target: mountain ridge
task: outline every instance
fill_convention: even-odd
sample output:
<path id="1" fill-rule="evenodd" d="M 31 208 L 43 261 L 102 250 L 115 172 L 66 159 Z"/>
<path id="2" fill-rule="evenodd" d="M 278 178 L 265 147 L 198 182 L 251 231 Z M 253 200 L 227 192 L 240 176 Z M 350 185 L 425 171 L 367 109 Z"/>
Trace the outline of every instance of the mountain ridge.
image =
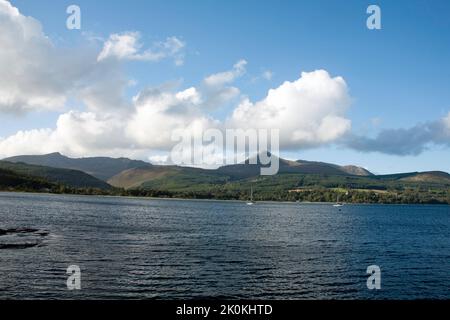
<path id="1" fill-rule="evenodd" d="M 77 170 L 36 165 L 21 163 L 17 163 L 0 160 L 0 169 L 10 172 L 12 172 L 17 175 L 28 177 L 31 179 L 42 179 L 54 184 L 58 184 L 76 188 L 96 188 L 105 190 L 113 188 L 109 184 L 82 171 Z"/>
<path id="2" fill-rule="evenodd" d="M 207 169 L 177 166 L 173 165 L 154 165 L 144 161 L 125 158 L 94 157 L 78 158 L 69 158 L 57 152 L 45 155 L 24 155 L 7 158 L 2 160 L 17 163 L 26 163 L 33 166 L 39 163 L 45 166 L 56 168 L 81 171 L 105 182 L 114 187 L 129 189 L 134 188 L 160 188 L 164 186 L 170 189 L 182 187 L 196 189 L 200 185 L 226 184 L 235 181 L 259 178 L 261 167 L 268 167 L 261 164 L 260 155 L 246 159 L 243 163 L 222 166 L 216 169 Z M 435 171 L 401 173 L 386 175 L 375 175 L 366 169 L 355 165 L 347 165 L 343 166 L 326 162 L 302 160 L 290 160 L 279 158 L 279 170 L 277 175 L 299 175 L 323 177 L 334 176 L 338 180 L 347 181 L 356 180 L 369 185 L 368 181 L 376 185 L 381 181 L 411 184 L 450 184 L 450 176 L 447 172 Z M 277 159 L 275 155 L 267 154 L 272 157 L 272 161 Z"/>
<path id="3" fill-rule="evenodd" d="M 104 181 L 125 170 L 138 167 L 151 166 L 150 163 L 139 160 L 134 160 L 122 157 L 121 158 L 97 157 L 72 158 L 65 156 L 58 152 L 41 155 L 21 155 L 2 159 L 5 161 L 17 163 L 20 162 L 30 164 L 65 169 L 70 169 L 82 171 L 94 177 Z"/>
<path id="4" fill-rule="evenodd" d="M 224 166 L 217 169 L 207 169 L 170 165 L 164 166 L 151 164 L 141 161 L 134 162 L 125 158 L 114 159 L 103 157 L 95 157 L 93 161 L 97 167 L 101 165 L 105 166 L 112 162 L 114 166 L 102 172 L 115 172 L 130 164 L 132 168 L 124 169 L 104 182 L 83 171 L 0 161 L 0 186 L 2 190 L 21 190 L 28 191 L 48 189 L 52 192 L 60 192 L 114 195 L 220 199 L 224 200 L 237 199 L 244 200 L 248 198 L 249 189 L 253 189 L 255 200 L 327 202 L 334 202 L 339 195 L 341 201 L 356 203 L 411 203 L 450 204 L 450 174 L 440 171 L 413 172 L 382 175 L 375 175 L 361 167 L 353 166 L 341 166 L 325 162 L 279 159 L 279 171 L 277 175 L 266 176 L 260 175 L 261 163 L 250 164 L 250 158 L 239 164 Z M 54 152 L 46 157 L 58 165 L 71 165 L 67 158 Z M 15 158 L 15 160 L 34 160 L 33 156 Z M 65 189 L 64 185 L 72 186 L 72 189 Z M 66 161 L 58 164 L 55 160 Z"/>

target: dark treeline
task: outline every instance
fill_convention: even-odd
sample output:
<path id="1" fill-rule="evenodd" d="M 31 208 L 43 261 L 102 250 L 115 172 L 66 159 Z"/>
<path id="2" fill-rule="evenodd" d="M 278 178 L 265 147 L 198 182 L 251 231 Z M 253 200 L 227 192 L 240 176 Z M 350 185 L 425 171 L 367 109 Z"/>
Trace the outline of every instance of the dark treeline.
<path id="1" fill-rule="evenodd" d="M 339 197 L 339 202 L 352 203 L 393 204 L 450 204 L 450 196 L 448 192 L 424 192 L 420 190 L 414 190 L 410 189 L 401 191 L 380 193 L 372 191 L 362 191 L 350 190 L 344 193 L 338 191 L 323 189 L 314 189 L 300 192 L 289 192 L 278 190 L 271 193 L 259 193 L 255 191 L 253 197 L 255 201 L 270 201 L 315 202 L 336 202 Z M 248 192 L 236 191 L 229 190 L 225 192 L 210 191 L 208 192 L 167 192 L 151 190 L 135 190 L 124 192 L 129 196 L 171 197 L 191 199 L 243 200 L 248 200 Z"/>
<path id="2" fill-rule="evenodd" d="M 420 190 L 408 190 L 382 193 L 370 191 L 359 191 L 351 190 L 346 193 L 330 190 L 320 189 L 298 192 L 289 192 L 275 191 L 269 194 L 258 193 L 257 190 L 254 194 L 254 200 L 259 201 L 328 202 L 336 202 L 339 196 L 339 201 L 347 203 L 400 204 L 450 204 L 450 198 L 449 194 L 424 192 Z M 13 191 L 36 192 L 36 191 L 61 194 L 92 195 L 142 197 L 167 198 L 233 200 L 248 200 L 248 193 L 240 191 L 229 191 L 225 192 L 209 191 L 174 192 L 161 190 L 152 190 L 138 189 L 128 190 L 120 189 L 104 190 L 92 188 L 80 188 L 76 189 L 63 186 L 59 186 L 55 188 L 36 190 L 31 189 L 13 190 L 9 189 L 8 191 Z"/>
<path id="3" fill-rule="evenodd" d="M 450 195 L 443 192 L 424 192 L 420 190 L 408 190 L 382 193 L 371 191 L 359 191 L 351 190 L 346 194 L 332 190 L 320 189 L 306 190 L 308 191 L 297 192 L 275 191 L 269 194 L 255 192 L 253 196 L 255 201 L 327 202 L 336 202 L 339 195 L 339 201 L 347 203 L 398 204 L 450 204 Z M 225 200 L 248 200 L 248 192 L 227 190 L 226 192 L 210 191 L 188 191 L 176 192 L 160 190 L 132 189 L 134 190 L 117 189 L 105 190 L 93 188 L 72 188 L 64 186 L 49 186 L 42 188 L 36 188 L 32 185 L 22 185 L 19 187 L 4 187 L 0 186 L 0 191 L 29 192 L 37 192 L 59 194 L 88 195 L 117 196 L 140 197 L 169 198 Z"/>

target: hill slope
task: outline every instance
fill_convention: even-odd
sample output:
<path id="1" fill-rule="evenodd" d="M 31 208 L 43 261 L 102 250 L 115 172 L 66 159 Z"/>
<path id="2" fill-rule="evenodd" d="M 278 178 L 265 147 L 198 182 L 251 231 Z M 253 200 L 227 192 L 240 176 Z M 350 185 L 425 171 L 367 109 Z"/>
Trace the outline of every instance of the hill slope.
<path id="1" fill-rule="evenodd" d="M 34 178 L 40 178 L 52 183 L 60 184 L 75 188 L 87 188 L 110 189 L 111 186 L 105 182 L 89 175 L 81 171 L 76 170 L 56 168 L 26 164 L 24 163 L 15 163 L 4 161 L 0 161 L 0 168 L 9 172 L 15 173 L 17 175 Z"/>
<path id="2" fill-rule="evenodd" d="M 333 188 L 377 190 L 416 188 L 436 188 L 444 190 L 450 186 L 450 175 L 443 172 L 408 173 L 388 175 L 374 175 L 362 168 L 354 166 L 340 166 L 328 163 L 307 161 L 291 161 L 279 158 L 280 165 L 278 174 L 274 176 L 260 176 L 261 164 L 249 164 L 250 160 L 241 164 L 224 166 L 215 170 L 211 170 L 172 166 L 152 166 L 126 170 L 108 180 L 111 185 L 127 189 L 135 189 L 139 188 L 169 191 L 181 191 L 188 192 L 201 190 L 206 192 L 214 188 L 231 188 L 235 190 L 248 190 L 251 184 L 257 184 L 261 188 L 265 189 L 268 194 L 271 189 L 288 191 L 299 188 Z"/>
<path id="3" fill-rule="evenodd" d="M 57 168 L 79 170 L 104 181 L 106 181 L 115 175 L 127 169 L 142 167 L 152 165 L 143 161 L 135 160 L 124 158 L 95 157 L 87 158 L 71 158 L 64 156 L 59 153 L 52 153 L 45 155 L 25 155 L 12 157 L 4 159 L 4 161 L 12 162 L 16 163 L 20 162 L 33 165 L 37 165 Z"/>
<path id="4" fill-rule="evenodd" d="M 22 174 L 6 169 L 0 168 L 0 190 L 34 190 L 32 191 L 38 190 L 49 189 L 55 185 L 41 178 L 33 177 Z"/>
<path id="5" fill-rule="evenodd" d="M 0 161 L 0 189 L 5 190 L 31 191 L 48 189 L 58 191 L 61 184 L 73 187 L 83 192 L 84 187 L 104 189 L 104 194 L 219 199 L 248 199 L 250 189 L 254 189 L 254 200 L 313 201 L 325 201 L 332 202 L 339 198 L 343 202 L 362 203 L 450 203 L 450 174 L 443 172 L 415 172 L 384 175 L 374 175 L 362 168 L 354 166 L 340 166 L 328 163 L 298 160 L 294 161 L 279 159 L 280 168 L 278 174 L 271 176 L 260 176 L 261 164 L 250 164 L 250 159 L 241 164 L 225 166 L 214 170 L 174 166 L 158 166 L 137 161 L 138 167 L 122 171 L 107 180 L 112 185 L 127 190 L 111 189 L 110 185 L 81 171 Z M 82 160 L 69 158 L 53 153 L 54 160 Z M 106 158 L 89 158 L 97 160 Z M 57 165 L 56 161 L 51 164 Z"/>
<path id="6" fill-rule="evenodd" d="M 406 177 L 401 178 L 400 180 L 404 181 L 413 182 L 434 183 L 445 183 L 450 184 L 450 174 L 446 173 L 447 172 L 435 171 L 432 171 L 428 172 L 418 172 Z"/>
<path id="7" fill-rule="evenodd" d="M 113 186 L 128 189 L 138 188 L 175 191 L 184 190 L 190 190 L 194 191 L 207 189 L 211 185 L 225 184 L 229 179 L 229 177 L 220 173 L 215 170 L 208 170 L 196 168 L 172 166 L 148 166 L 149 167 L 126 170 L 107 181 Z"/>
<path id="8" fill-rule="evenodd" d="M 347 166 L 341 166 L 329 163 L 301 160 L 293 161 L 279 158 L 279 174 L 287 173 L 308 174 L 337 175 L 373 176 L 373 174 L 367 170 L 363 168 L 351 165 Z M 259 175 L 260 168 L 265 166 L 261 165 L 259 159 L 251 158 L 253 159 L 247 159 L 243 164 L 229 165 L 221 167 L 216 171 L 228 175 L 231 177 L 237 179 L 247 178 Z M 258 164 L 249 164 L 255 162 Z"/>

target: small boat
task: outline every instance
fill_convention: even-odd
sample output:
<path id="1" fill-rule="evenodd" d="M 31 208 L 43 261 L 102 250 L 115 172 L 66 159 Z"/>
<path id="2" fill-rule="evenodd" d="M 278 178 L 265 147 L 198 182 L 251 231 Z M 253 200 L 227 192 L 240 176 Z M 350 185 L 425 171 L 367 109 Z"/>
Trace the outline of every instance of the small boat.
<path id="1" fill-rule="evenodd" d="M 251 200 L 247 202 L 247 205 L 252 205 L 256 203 L 253 201 L 253 187 L 251 187 L 250 199 Z"/>
<path id="2" fill-rule="evenodd" d="M 345 205 L 341 202 L 339 202 L 340 197 L 338 194 L 337 199 L 337 201 L 334 205 L 333 203 L 333 207 L 341 207 Z"/>

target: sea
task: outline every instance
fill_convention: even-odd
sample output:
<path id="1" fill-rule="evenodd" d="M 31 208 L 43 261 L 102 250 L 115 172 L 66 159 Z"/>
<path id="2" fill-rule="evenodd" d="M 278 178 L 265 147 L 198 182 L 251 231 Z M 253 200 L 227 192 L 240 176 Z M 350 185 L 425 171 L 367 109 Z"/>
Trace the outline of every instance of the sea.
<path id="1" fill-rule="evenodd" d="M 0 193 L 0 299 L 258 299 L 280 299 L 284 300 L 311 299 L 329 300 L 377 299 L 450 299 L 450 205 L 366 205 L 346 204 L 341 207 L 325 204 L 258 202 L 253 205 L 238 201 L 213 201 L 12 193 Z"/>

